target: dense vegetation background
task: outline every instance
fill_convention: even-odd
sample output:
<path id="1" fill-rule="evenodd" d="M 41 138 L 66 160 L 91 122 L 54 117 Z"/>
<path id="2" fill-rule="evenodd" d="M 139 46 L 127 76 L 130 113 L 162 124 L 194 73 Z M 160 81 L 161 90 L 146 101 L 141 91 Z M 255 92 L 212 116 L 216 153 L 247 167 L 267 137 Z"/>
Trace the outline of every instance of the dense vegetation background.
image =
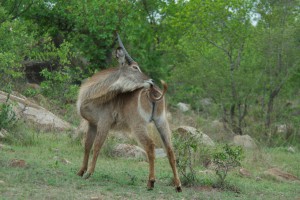
<path id="1" fill-rule="evenodd" d="M 40 92 L 65 111 L 74 104 L 80 82 L 95 72 L 114 65 L 112 53 L 115 47 L 115 30 L 119 32 L 127 49 L 135 60 L 139 63 L 142 70 L 153 78 L 166 80 L 171 87 L 168 93 L 170 105 L 175 105 L 179 102 L 190 103 L 199 119 L 218 120 L 222 121 L 227 130 L 236 134 L 248 134 L 270 145 L 300 143 L 300 24 L 300 0 L 214 0 L 173 1 L 165 0 L 139 0 L 117 1 L 91 0 L 87 1 L 77 0 L 0 0 L 0 90 L 9 91 L 16 90 L 28 96 L 34 96 Z M 41 90 L 23 87 L 27 82 L 40 84 Z M 284 133 L 278 133 L 278 127 L 285 127 Z M 203 103 L 203 100 L 209 100 L 209 105 Z"/>

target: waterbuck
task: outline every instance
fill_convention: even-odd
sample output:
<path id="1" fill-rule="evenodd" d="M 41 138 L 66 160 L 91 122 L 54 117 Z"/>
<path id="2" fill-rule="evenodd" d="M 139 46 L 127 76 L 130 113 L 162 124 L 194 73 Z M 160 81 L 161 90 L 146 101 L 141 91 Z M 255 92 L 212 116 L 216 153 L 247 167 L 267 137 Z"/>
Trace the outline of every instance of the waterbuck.
<path id="1" fill-rule="evenodd" d="M 163 91 L 153 84 L 152 80 L 142 73 L 136 62 L 132 60 L 126 51 L 123 46 L 117 49 L 116 54 L 121 67 L 107 69 L 95 74 L 84 83 L 82 85 L 80 89 L 77 104 L 78 111 L 82 118 L 86 121 L 88 125 L 85 143 L 84 155 L 82 167 L 77 174 L 85 178 L 89 178 L 94 172 L 97 159 L 100 150 L 108 134 L 109 130 L 114 129 L 125 131 L 131 131 L 146 151 L 149 163 L 149 177 L 147 186 L 149 190 L 153 189 L 155 180 L 154 170 L 155 146 L 152 140 L 147 133 L 147 124 L 153 121 L 157 128 L 163 143 L 173 172 L 176 191 L 181 192 L 181 184 L 176 167 L 175 156 L 172 148 L 171 139 L 171 133 L 166 116 L 166 109 L 164 95 L 167 89 L 167 85 L 163 82 Z M 89 156 L 93 145 L 93 157 L 88 169 Z"/>

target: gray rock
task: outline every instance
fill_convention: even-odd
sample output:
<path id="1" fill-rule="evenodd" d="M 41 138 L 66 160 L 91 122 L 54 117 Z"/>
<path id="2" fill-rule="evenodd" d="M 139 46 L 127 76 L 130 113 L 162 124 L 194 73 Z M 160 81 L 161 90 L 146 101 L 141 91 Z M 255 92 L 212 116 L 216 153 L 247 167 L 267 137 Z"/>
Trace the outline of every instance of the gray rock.
<path id="1" fill-rule="evenodd" d="M 291 147 L 288 147 L 287 151 L 293 153 L 297 152 L 296 151 L 294 147 L 290 146 Z"/>
<path id="2" fill-rule="evenodd" d="M 190 110 L 190 105 L 188 104 L 184 104 L 186 103 L 179 102 L 177 105 L 177 107 L 180 111 L 185 112 Z"/>
<path id="3" fill-rule="evenodd" d="M 72 126 L 68 123 L 44 108 L 30 101 L 25 97 L 20 95 L 18 96 L 11 94 L 10 95 L 9 101 L 12 102 L 12 101 L 18 103 L 13 106 L 13 110 L 15 113 L 17 118 L 21 118 L 25 120 L 26 122 L 30 122 L 40 128 L 38 129 L 47 130 L 53 130 L 60 131 L 73 130 Z M 5 103 L 7 99 L 8 94 L 4 92 L 0 91 L 0 103 Z"/>
<path id="4" fill-rule="evenodd" d="M 1 129 L 0 132 L 0 139 L 2 139 L 7 138 L 5 137 L 9 134 L 8 133 L 5 129 Z"/>
<path id="5" fill-rule="evenodd" d="M 201 105 L 204 106 L 210 106 L 212 103 L 212 99 L 208 98 L 204 98 L 200 100 Z"/>
<path id="6" fill-rule="evenodd" d="M 156 151 L 155 152 L 156 158 L 162 158 L 167 156 L 163 148 L 158 148 L 154 150 Z"/>
<path id="7" fill-rule="evenodd" d="M 252 176 L 251 172 L 244 168 L 240 168 L 239 170 L 239 174 L 244 177 L 252 177 Z"/>
<path id="8" fill-rule="evenodd" d="M 246 149 L 256 149 L 257 147 L 257 146 L 254 140 L 248 135 L 236 135 L 235 137 L 234 135 L 233 142 L 234 144 L 240 146 L 244 147 Z"/>
<path id="9" fill-rule="evenodd" d="M 133 158 L 141 160 L 143 160 L 147 161 L 147 156 L 145 151 L 141 148 L 137 146 L 129 144 L 118 144 L 113 148 L 112 153 L 112 155 L 118 157 Z"/>
<path id="10" fill-rule="evenodd" d="M 211 138 L 209 136 L 193 127 L 187 126 L 180 126 L 177 130 L 177 131 L 181 136 L 186 137 L 195 137 L 198 143 L 201 144 L 208 146 L 215 146 L 215 144 Z"/>

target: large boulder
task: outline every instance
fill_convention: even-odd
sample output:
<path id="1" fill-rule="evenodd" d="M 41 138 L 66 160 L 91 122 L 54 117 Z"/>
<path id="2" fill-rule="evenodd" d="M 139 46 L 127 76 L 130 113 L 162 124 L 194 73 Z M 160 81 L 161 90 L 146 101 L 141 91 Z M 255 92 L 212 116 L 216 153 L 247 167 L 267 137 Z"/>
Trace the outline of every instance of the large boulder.
<path id="1" fill-rule="evenodd" d="M 256 149 L 257 147 L 257 146 L 254 140 L 248 135 L 236 135 L 235 137 L 234 135 L 233 142 L 234 144 L 240 146 L 244 147 L 246 149 Z"/>
<path id="2" fill-rule="evenodd" d="M 35 125 L 40 129 L 48 131 L 49 130 L 64 131 L 68 130 L 72 130 L 72 126 L 67 122 L 63 120 L 51 112 L 40 106 L 35 103 L 32 102 L 25 97 L 21 96 L 18 96 L 11 94 L 9 96 L 9 101 L 12 102 L 16 102 L 12 109 L 16 115 L 16 117 L 20 119 L 24 119 L 24 121 L 31 123 Z M 0 103 L 6 103 L 8 95 L 7 93 L 0 91 Z"/>
<path id="3" fill-rule="evenodd" d="M 196 139 L 197 143 L 202 144 L 208 146 L 215 146 L 215 144 L 211 138 L 209 136 L 193 127 L 187 126 L 180 126 L 175 132 L 179 134 L 182 137 L 194 137 Z"/>
<path id="4" fill-rule="evenodd" d="M 118 157 L 133 158 L 141 160 L 143 160 L 147 161 L 147 157 L 146 153 L 141 147 L 129 144 L 117 144 L 113 149 L 112 151 L 112 155 Z"/>

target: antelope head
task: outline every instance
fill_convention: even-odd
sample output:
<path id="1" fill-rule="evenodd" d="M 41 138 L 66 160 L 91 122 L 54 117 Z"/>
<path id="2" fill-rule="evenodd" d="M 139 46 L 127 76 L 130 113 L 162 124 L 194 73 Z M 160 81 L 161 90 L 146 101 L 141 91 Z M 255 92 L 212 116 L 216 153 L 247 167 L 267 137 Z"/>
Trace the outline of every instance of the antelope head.
<path id="1" fill-rule="evenodd" d="M 116 50 L 115 55 L 116 53 L 116 57 L 119 63 L 121 69 L 122 68 L 128 66 L 132 67 L 136 69 L 141 72 L 140 67 L 139 69 L 138 63 L 134 61 L 125 48 L 120 37 L 118 33 L 117 34 L 117 38 L 119 45 L 119 46 Z"/>

